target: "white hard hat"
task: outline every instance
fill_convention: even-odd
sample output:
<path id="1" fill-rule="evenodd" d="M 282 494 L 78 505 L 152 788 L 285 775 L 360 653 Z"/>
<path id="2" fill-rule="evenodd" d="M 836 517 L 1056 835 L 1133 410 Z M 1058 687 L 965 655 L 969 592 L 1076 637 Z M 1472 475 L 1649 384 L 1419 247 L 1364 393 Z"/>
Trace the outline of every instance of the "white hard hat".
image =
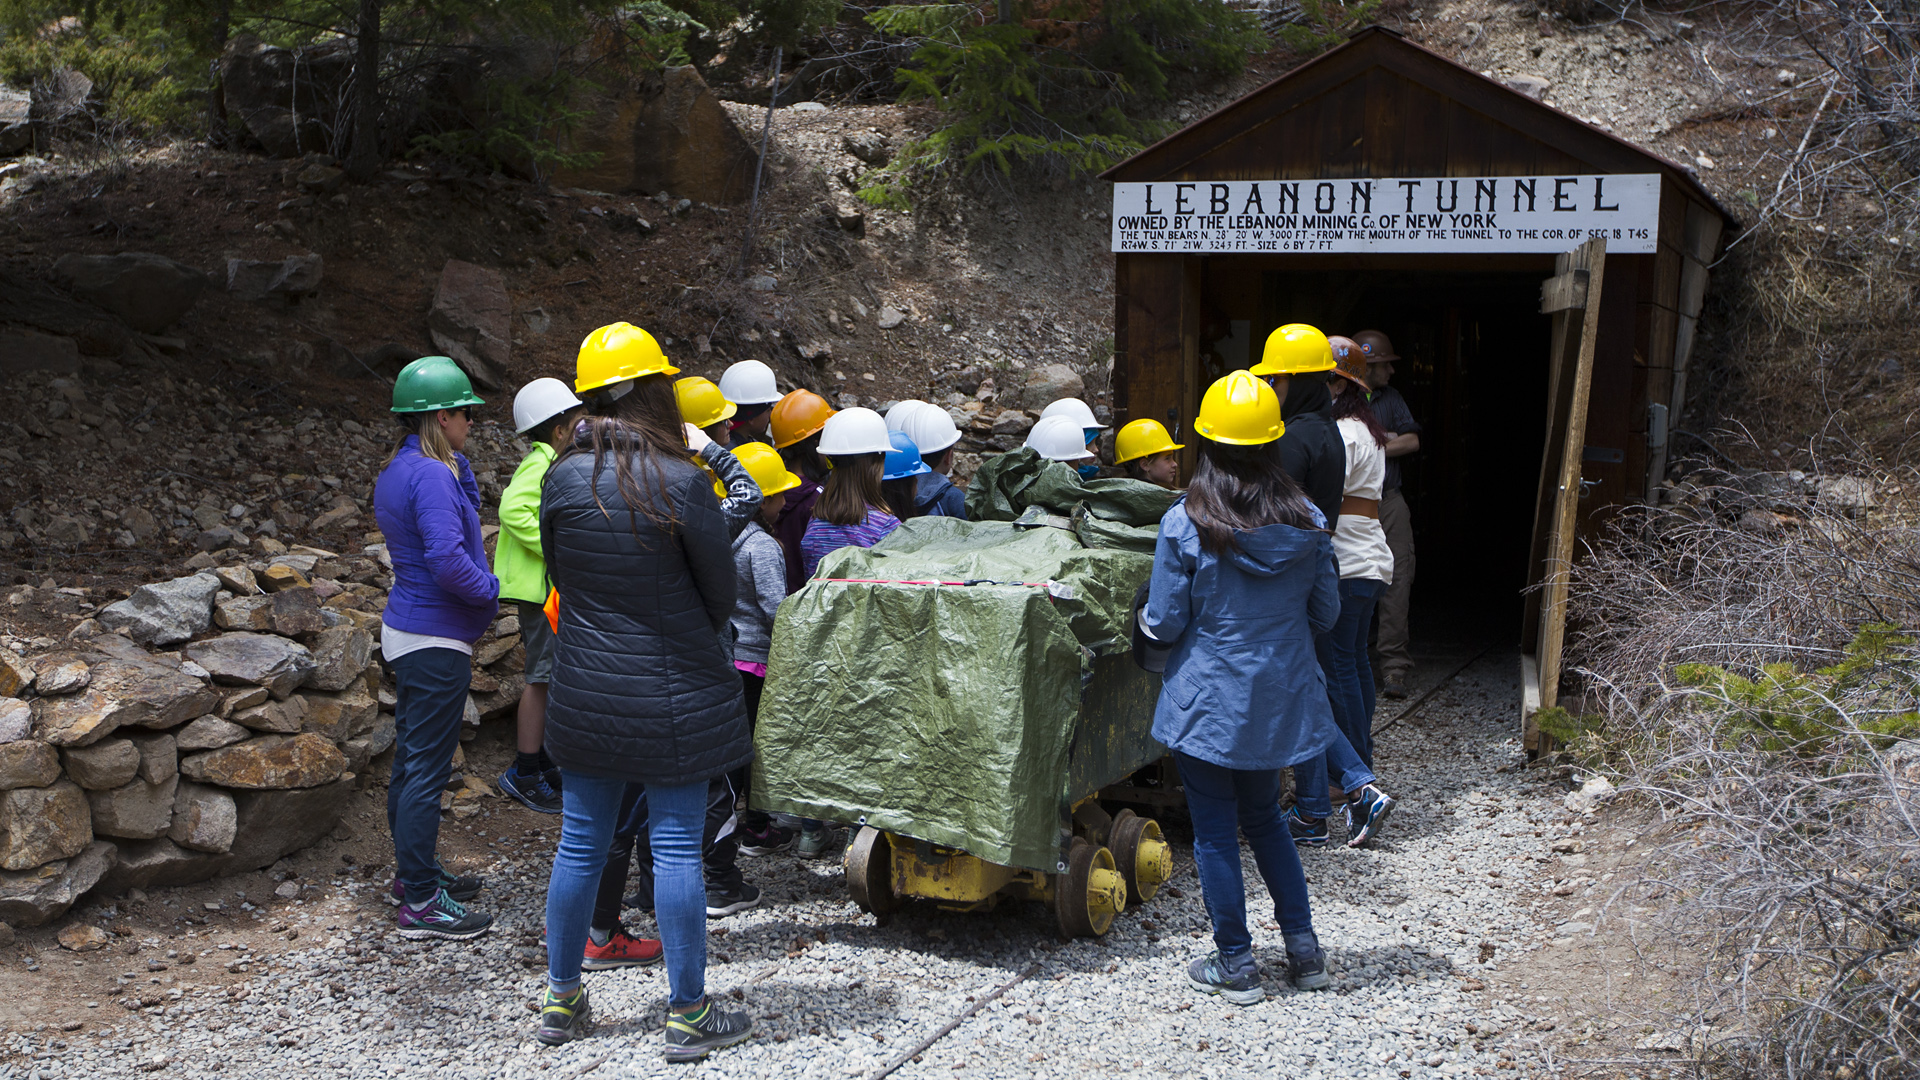
<path id="1" fill-rule="evenodd" d="M 1065 416 L 1071 419 L 1082 429 L 1107 429 L 1108 425 L 1100 424 L 1091 409 L 1085 402 L 1077 398 L 1064 398 L 1051 403 L 1043 410 L 1041 420 L 1059 416 Z"/>
<path id="2" fill-rule="evenodd" d="M 924 455 L 934 455 L 952 446 L 960 440 L 959 429 L 946 409 L 930 405 L 913 412 L 906 420 L 902 429 L 915 443 Z"/>
<path id="3" fill-rule="evenodd" d="M 775 373 L 767 364 L 758 360 L 744 360 L 730 365 L 721 375 L 718 384 L 722 397 L 737 405 L 757 405 L 777 403 L 783 395 L 777 388 Z"/>
<path id="4" fill-rule="evenodd" d="M 1073 417 L 1056 415 L 1038 421 L 1028 434 L 1025 445 L 1051 460 L 1067 462 L 1084 460 L 1094 456 L 1087 447 L 1082 426 Z"/>
<path id="5" fill-rule="evenodd" d="M 885 420 L 889 431 L 907 431 L 906 424 L 908 417 L 927 407 L 928 403 L 918 399 L 906 399 L 897 402 L 888 409 L 885 415 Z"/>
<path id="6" fill-rule="evenodd" d="M 875 411 L 860 406 L 841 410 L 827 420 L 821 434 L 817 452 L 823 455 L 853 455 L 873 453 L 885 454 L 893 449 L 884 419 Z"/>
<path id="7" fill-rule="evenodd" d="M 562 413 L 581 406 L 582 402 L 563 381 L 548 376 L 530 381 L 516 394 L 513 404 L 513 416 L 516 433 L 525 435 L 543 422 L 558 416 Z"/>

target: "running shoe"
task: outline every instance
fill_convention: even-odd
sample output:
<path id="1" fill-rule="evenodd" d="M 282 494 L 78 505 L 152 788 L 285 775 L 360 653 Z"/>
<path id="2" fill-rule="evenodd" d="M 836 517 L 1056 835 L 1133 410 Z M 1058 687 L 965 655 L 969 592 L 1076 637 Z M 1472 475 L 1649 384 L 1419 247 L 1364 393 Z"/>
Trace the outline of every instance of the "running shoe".
<path id="1" fill-rule="evenodd" d="M 770 824 L 764 831 L 743 830 L 740 834 L 738 852 L 741 856 L 758 857 L 771 855 L 790 850 L 795 845 L 797 838 L 794 831 Z"/>
<path id="2" fill-rule="evenodd" d="M 1287 808 L 1284 816 L 1294 843 L 1302 847 L 1324 847 L 1328 841 L 1328 826 L 1325 818 L 1314 819 L 1305 816 L 1296 805 Z"/>
<path id="3" fill-rule="evenodd" d="M 753 1023 L 745 1012 L 725 1012 L 716 1007 L 709 995 L 692 1013 L 669 1015 L 666 1032 L 666 1059 L 670 1062 L 689 1062 L 703 1059 L 712 1051 L 726 1048 L 747 1040 L 753 1033 Z"/>
<path id="4" fill-rule="evenodd" d="M 836 838 L 834 830 L 823 827 L 816 830 L 802 830 L 795 852 L 796 857 L 810 860 L 825 857 L 831 852 Z"/>
<path id="5" fill-rule="evenodd" d="M 1315 937 L 1309 935 L 1303 939 L 1288 938 L 1287 949 L 1289 977 L 1295 988 L 1303 991 L 1322 990 L 1330 986 L 1330 977 L 1327 973 L 1325 955 Z"/>
<path id="6" fill-rule="evenodd" d="M 709 918 L 719 918 L 752 908 L 760 902 L 762 895 L 761 890 L 749 883 L 742 882 L 731 890 L 708 889 L 706 896 L 706 913 Z"/>
<path id="7" fill-rule="evenodd" d="M 468 940 L 479 937 L 490 929 L 494 921 L 492 917 L 469 911 L 442 888 L 425 906 L 417 909 L 404 903 L 400 906 L 397 918 L 400 936 L 412 940 Z"/>
<path id="8" fill-rule="evenodd" d="M 1258 967 L 1250 954 L 1242 958 L 1240 963 L 1231 966 L 1224 962 L 1217 950 L 1206 957 L 1194 960 L 1189 967 L 1189 981 L 1193 988 L 1207 994 L 1221 996 L 1232 1004 L 1249 1005 L 1263 1001 L 1265 994 Z"/>
<path id="9" fill-rule="evenodd" d="M 484 887 L 483 879 L 473 876 L 458 876 L 451 874 L 442 867 L 437 865 L 438 879 L 438 888 L 455 901 L 463 904 L 472 901 Z M 404 888 L 396 876 L 391 883 L 387 898 L 389 905 L 400 906 L 404 903 Z"/>
<path id="10" fill-rule="evenodd" d="M 584 986 L 575 989 L 574 993 L 565 997 L 557 996 L 548 988 L 543 992 L 536 1038 L 543 1045 L 556 1046 L 582 1036 L 591 1022 L 591 1006 Z"/>
<path id="11" fill-rule="evenodd" d="M 556 784 L 550 781 L 545 773 L 522 774 L 512 765 L 498 779 L 498 785 L 503 792 L 529 809 L 546 814 L 561 814 L 563 806 L 561 795 Z M 557 779 L 557 769 L 554 774 Z"/>
<path id="12" fill-rule="evenodd" d="M 1349 835 L 1348 846 L 1354 848 L 1363 847 L 1377 837 L 1386 820 L 1396 804 L 1395 800 L 1381 791 L 1374 784 L 1368 784 L 1355 794 L 1346 805 L 1346 815 Z"/>
<path id="13" fill-rule="evenodd" d="M 622 927 L 616 927 L 605 945 L 595 945 L 590 936 L 585 946 L 582 969 L 590 971 L 608 970 L 649 965 L 661 961 L 664 948 L 659 940 L 634 938 Z"/>

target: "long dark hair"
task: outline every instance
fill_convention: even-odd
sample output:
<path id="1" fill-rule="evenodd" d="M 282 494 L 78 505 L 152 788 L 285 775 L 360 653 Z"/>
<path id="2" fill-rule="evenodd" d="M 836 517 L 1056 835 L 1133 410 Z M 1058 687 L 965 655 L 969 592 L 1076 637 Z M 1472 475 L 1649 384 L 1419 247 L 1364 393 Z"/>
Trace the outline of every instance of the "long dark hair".
<path id="1" fill-rule="evenodd" d="M 881 488 L 884 499 L 891 513 L 903 522 L 919 515 L 917 507 L 918 475 L 904 478 L 882 481 Z"/>
<path id="2" fill-rule="evenodd" d="M 881 491 L 884 455 L 877 453 L 864 454 L 832 456 L 833 467 L 813 510 L 813 519 L 841 525 L 858 525 L 865 522 L 870 508 L 885 510 L 889 507 Z"/>
<path id="3" fill-rule="evenodd" d="M 1312 505 L 1283 468 L 1277 441 L 1251 446 L 1236 446 L 1200 439 L 1199 464 L 1187 490 L 1186 511 L 1197 530 L 1204 549 L 1215 554 L 1241 550 L 1235 534 L 1276 524 L 1313 529 Z"/>
<path id="4" fill-rule="evenodd" d="M 1310 374 L 1292 376 L 1289 380 L 1287 393 L 1282 402 L 1281 412 L 1283 421 L 1291 421 L 1297 414 L 1323 411 L 1329 406 L 1330 392 L 1325 381 Z"/>
<path id="5" fill-rule="evenodd" d="M 595 503 L 608 518 L 613 513 L 601 500 L 597 482 L 610 456 L 618 490 L 626 506 L 631 531 L 638 537 L 638 517 L 643 516 L 658 530 L 669 535 L 681 523 L 666 492 L 665 461 L 688 460 L 689 454 L 670 377 L 655 373 L 632 381 L 632 390 L 619 397 L 601 391 L 588 397 L 589 417 L 582 422 L 574 439 L 557 456 L 554 467 L 576 455 L 593 454 L 591 485 Z M 636 473 L 639 468 L 650 469 L 652 484 L 643 483 Z"/>
<path id="6" fill-rule="evenodd" d="M 1387 434 L 1377 420 L 1364 391 L 1342 376 L 1337 375 L 1328 380 L 1330 387 L 1336 377 L 1346 384 L 1341 393 L 1333 396 L 1329 418 L 1336 422 L 1342 419 L 1355 418 L 1363 423 L 1377 444 L 1384 448 L 1388 441 Z"/>
<path id="7" fill-rule="evenodd" d="M 816 432 L 779 450 L 787 469 L 817 483 L 824 484 L 831 474 L 831 470 L 817 450 L 822 432 Z"/>

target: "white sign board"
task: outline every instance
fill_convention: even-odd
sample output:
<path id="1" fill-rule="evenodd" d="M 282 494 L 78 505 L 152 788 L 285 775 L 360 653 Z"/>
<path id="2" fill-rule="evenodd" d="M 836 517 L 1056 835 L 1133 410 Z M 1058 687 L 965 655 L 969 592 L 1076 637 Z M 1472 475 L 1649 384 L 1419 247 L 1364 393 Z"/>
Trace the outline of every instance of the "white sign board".
<path id="1" fill-rule="evenodd" d="M 1610 254 L 1649 254 L 1656 251 L 1661 176 L 1644 174 L 1255 181 L 1163 181 L 1114 184 L 1111 247 L 1112 252 L 1257 253 L 1360 252 L 1507 253 L 1562 253 L 1591 237 L 1605 237 Z"/>

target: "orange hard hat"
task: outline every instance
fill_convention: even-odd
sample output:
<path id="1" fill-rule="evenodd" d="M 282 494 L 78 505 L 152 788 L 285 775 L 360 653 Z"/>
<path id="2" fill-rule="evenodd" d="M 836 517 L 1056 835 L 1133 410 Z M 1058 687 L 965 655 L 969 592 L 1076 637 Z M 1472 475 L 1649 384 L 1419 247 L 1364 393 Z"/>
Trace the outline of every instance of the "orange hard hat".
<path id="1" fill-rule="evenodd" d="M 821 395 L 802 389 L 792 391 L 775 403 L 771 411 L 771 427 L 775 447 L 785 448 L 821 430 L 836 412 Z"/>

